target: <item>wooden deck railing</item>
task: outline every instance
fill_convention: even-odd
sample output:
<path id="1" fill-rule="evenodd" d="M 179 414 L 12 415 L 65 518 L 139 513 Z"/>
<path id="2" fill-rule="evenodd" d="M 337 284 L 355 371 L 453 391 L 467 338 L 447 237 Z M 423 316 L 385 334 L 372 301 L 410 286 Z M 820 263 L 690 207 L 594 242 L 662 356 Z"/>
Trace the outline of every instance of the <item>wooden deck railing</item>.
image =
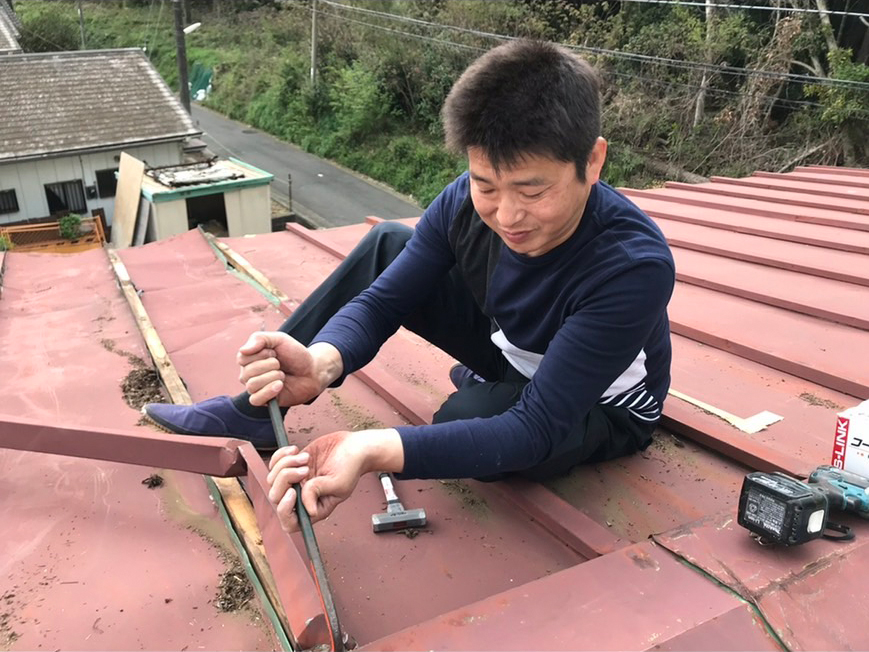
<path id="1" fill-rule="evenodd" d="M 61 237 L 59 222 L 48 222 L 11 226 L 0 226 L 0 238 L 5 237 L 15 251 L 36 251 L 50 253 L 72 253 L 102 247 L 106 239 L 102 223 L 99 217 L 82 218 L 78 237 L 71 239 Z"/>

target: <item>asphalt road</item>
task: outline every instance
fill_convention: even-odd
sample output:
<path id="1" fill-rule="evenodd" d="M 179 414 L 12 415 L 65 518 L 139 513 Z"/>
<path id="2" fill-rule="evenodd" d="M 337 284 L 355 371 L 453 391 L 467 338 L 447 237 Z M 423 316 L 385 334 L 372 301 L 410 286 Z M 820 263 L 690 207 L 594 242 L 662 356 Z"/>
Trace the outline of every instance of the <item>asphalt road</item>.
<path id="1" fill-rule="evenodd" d="M 407 198 L 382 185 L 377 184 L 249 126 L 226 118 L 204 107 L 193 105 L 192 118 L 205 133 L 203 139 L 214 153 L 223 156 L 233 156 L 273 174 L 272 192 L 274 199 L 286 205 L 289 173 L 292 177 L 292 209 L 313 225 L 320 227 L 337 226 L 360 223 L 367 216 L 372 215 L 387 219 L 420 216 L 423 210 Z"/>

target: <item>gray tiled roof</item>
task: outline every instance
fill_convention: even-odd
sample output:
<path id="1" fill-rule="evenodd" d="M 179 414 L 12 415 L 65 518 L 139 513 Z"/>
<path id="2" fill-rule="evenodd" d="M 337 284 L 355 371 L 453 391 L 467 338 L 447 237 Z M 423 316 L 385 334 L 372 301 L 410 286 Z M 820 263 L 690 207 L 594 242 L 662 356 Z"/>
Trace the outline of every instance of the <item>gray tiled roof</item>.
<path id="1" fill-rule="evenodd" d="M 0 13 L 5 14 L 14 27 L 17 35 L 18 31 L 23 27 L 20 19 L 14 10 L 11 5 L 11 0 L 0 0 Z"/>
<path id="2" fill-rule="evenodd" d="M 3 0 L 0 0 L 0 55 L 20 53 L 21 49 L 17 39 L 18 32 L 17 28 L 12 20 L 8 7 Z"/>
<path id="3" fill-rule="evenodd" d="M 46 157 L 72 151 L 99 149 L 156 141 L 177 140 L 201 133 L 155 69 L 139 49 L 126 49 L 38 54 L 10 55 L 0 57 L 0 155 L 0 161 Z"/>

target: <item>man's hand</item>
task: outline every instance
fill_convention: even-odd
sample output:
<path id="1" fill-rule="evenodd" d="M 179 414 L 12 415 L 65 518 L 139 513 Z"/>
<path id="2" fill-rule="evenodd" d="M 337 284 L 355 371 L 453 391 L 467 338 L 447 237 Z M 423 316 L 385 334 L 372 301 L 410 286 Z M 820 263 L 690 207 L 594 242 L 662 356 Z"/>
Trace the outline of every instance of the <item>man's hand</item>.
<path id="1" fill-rule="evenodd" d="M 276 507 L 282 527 L 289 532 L 298 530 L 298 521 L 295 511 L 296 493 L 292 485 L 300 483 L 302 488 L 302 501 L 313 522 L 325 519 L 342 502 L 350 496 L 362 475 L 373 470 L 399 472 L 403 469 L 404 461 L 403 447 L 398 432 L 393 429 L 354 432 L 340 431 L 322 436 L 314 440 L 301 453 L 296 445 L 279 449 L 271 458 L 267 480 L 270 486 L 269 499 Z"/>
<path id="2" fill-rule="evenodd" d="M 325 343 L 315 344 L 307 348 L 299 342 L 283 332 L 255 332 L 238 351 L 237 362 L 241 367 L 239 378 L 250 395 L 250 404 L 257 406 L 266 405 L 270 399 L 277 397 L 279 405 L 286 407 L 302 404 L 316 397 L 336 378 L 340 376 L 343 366 L 340 354 L 333 346 Z"/>

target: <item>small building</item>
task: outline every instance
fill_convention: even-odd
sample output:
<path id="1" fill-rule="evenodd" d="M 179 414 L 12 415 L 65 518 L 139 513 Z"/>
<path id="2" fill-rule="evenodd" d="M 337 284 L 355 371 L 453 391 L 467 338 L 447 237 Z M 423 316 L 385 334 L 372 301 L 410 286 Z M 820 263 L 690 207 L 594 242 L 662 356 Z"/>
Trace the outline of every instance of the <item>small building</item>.
<path id="1" fill-rule="evenodd" d="M 0 55 L 0 224 L 32 221 L 72 212 L 84 215 L 101 208 L 109 225 L 112 221 L 120 156 L 123 151 L 153 167 L 183 163 L 185 142 L 202 134 L 146 56 L 138 49 Z"/>
<path id="2" fill-rule="evenodd" d="M 218 236 L 238 236 L 271 232 L 271 208 L 270 185 L 273 175 L 234 158 L 217 160 L 147 169 L 144 174 L 141 187 L 140 216 L 147 216 L 145 243 L 181 234 L 199 225 Z"/>

